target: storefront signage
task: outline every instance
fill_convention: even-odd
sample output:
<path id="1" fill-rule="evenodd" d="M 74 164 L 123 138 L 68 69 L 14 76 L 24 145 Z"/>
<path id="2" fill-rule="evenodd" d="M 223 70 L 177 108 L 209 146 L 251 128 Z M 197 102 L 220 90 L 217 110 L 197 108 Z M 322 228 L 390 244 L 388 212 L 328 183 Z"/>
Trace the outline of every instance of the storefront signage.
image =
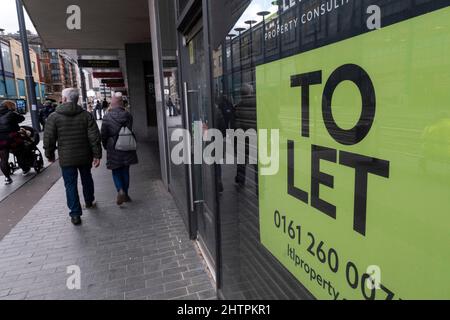
<path id="1" fill-rule="evenodd" d="M 312 1 L 307 4 L 303 4 L 301 11 L 297 11 L 291 18 L 287 19 L 280 23 L 277 15 L 274 16 L 267 26 L 264 37 L 266 41 L 276 38 L 281 35 L 295 31 L 298 26 L 313 22 L 319 20 L 323 16 L 332 14 L 340 9 L 353 2 L 353 0 L 330 0 L 323 2 Z M 283 0 L 280 8 L 282 15 L 286 12 L 293 12 L 293 9 L 296 8 L 297 2 L 294 0 Z"/>
<path id="2" fill-rule="evenodd" d="M 124 79 L 122 78 L 119 78 L 115 79 L 102 79 L 101 83 L 104 84 L 122 84 L 124 83 Z"/>
<path id="3" fill-rule="evenodd" d="M 78 60 L 78 63 L 79 67 L 84 68 L 119 68 L 120 64 L 118 60 Z"/>
<path id="4" fill-rule="evenodd" d="M 105 85 L 109 88 L 124 88 L 125 86 L 126 85 L 122 82 L 123 83 L 109 83 Z"/>
<path id="5" fill-rule="evenodd" d="M 318 299 L 450 299 L 449 275 L 450 259 L 450 115 L 449 111 L 450 91 L 450 32 L 450 8 L 447 7 L 332 44 L 276 61 L 258 66 L 256 76 L 258 129 L 280 130 L 280 170 L 275 176 L 259 176 L 260 232 L 262 244 Z"/>
<path id="6" fill-rule="evenodd" d="M 123 78 L 123 74 L 120 72 L 94 72 L 93 75 L 94 78 L 99 79 L 116 78 Z"/>

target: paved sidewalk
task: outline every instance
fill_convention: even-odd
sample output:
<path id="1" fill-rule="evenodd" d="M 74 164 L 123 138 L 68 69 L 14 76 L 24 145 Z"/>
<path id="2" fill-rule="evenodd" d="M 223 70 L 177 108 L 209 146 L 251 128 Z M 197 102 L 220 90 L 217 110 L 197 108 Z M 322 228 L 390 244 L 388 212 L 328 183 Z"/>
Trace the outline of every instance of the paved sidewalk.
<path id="1" fill-rule="evenodd" d="M 200 257 L 193 242 L 189 238 L 182 220 L 171 196 L 164 188 L 159 178 L 159 170 L 157 157 L 148 147 L 140 146 L 140 165 L 132 167 L 132 186 L 130 194 L 134 202 L 120 209 L 114 202 L 115 193 L 110 172 L 104 167 L 93 171 L 96 184 L 96 196 L 98 200 L 98 209 L 84 212 L 82 227 L 76 227 L 71 224 L 66 208 L 63 181 L 59 180 L 32 210 L 28 214 L 0 243 L 0 299 L 194 299 L 216 299 L 216 294 L 203 261 Z M 66 284 L 68 277 L 67 266 L 78 265 L 81 270 L 81 290 L 68 290 Z"/>

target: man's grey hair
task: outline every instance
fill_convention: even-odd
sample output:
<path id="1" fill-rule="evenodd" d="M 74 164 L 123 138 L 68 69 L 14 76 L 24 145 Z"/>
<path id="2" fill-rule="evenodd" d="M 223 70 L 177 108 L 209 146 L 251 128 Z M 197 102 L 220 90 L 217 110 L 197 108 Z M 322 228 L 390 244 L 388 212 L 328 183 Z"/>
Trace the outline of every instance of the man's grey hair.
<path id="1" fill-rule="evenodd" d="M 75 104 L 77 104 L 79 100 L 80 94 L 79 90 L 75 88 L 67 88 L 62 91 L 62 96 L 67 102 L 71 102 Z"/>

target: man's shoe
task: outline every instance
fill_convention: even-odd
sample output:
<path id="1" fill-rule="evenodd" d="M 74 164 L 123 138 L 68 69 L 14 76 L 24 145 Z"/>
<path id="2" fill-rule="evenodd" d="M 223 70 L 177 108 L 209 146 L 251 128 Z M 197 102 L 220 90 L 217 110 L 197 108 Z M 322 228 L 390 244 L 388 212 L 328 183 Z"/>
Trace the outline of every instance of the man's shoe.
<path id="1" fill-rule="evenodd" d="M 23 176 L 28 176 L 30 174 L 31 170 L 32 169 L 27 169 L 29 170 L 23 170 L 22 173 Z"/>
<path id="2" fill-rule="evenodd" d="M 121 206 L 122 204 L 126 202 L 126 195 L 123 191 L 119 191 L 118 195 L 117 196 L 117 202 L 116 200 L 117 205 Z"/>
<path id="3" fill-rule="evenodd" d="M 97 204 L 94 200 L 94 202 L 85 205 L 86 209 L 93 209 L 97 208 Z"/>
<path id="4" fill-rule="evenodd" d="M 76 226 L 81 225 L 82 222 L 81 217 L 77 216 L 79 217 L 72 217 L 71 220 L 72 224 Z"/>
<path id="5" fill-rule="evenodd" d="M 125 201 L 123 202 L 128 203 L 132 202 L 132 199 L 128 196 L 130 195 L 125 195 Z"/>
<path id="6" fill-rule="evenodd" d="M 13 180 L 10 178 L 5 178 L 5 185 L 9 185 L 13 183 Z"/>

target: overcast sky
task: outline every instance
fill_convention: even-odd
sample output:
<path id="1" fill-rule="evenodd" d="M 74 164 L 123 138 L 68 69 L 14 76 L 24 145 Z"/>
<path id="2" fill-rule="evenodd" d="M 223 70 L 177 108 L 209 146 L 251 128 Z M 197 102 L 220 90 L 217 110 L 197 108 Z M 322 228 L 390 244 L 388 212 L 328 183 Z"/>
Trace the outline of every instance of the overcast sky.
<path id="1" fill-rule="evenodd" d="M 236 24 L 235 27 L 243 27 L 248 28 L 248 26 L 244 22 L 248 20 L 257 20 L 255 21 L 259 22 L 263 19 L 257 15 L 258 12 L 263 11 L 268 11 L 272 13 L 276 12 L 277 11 L 277 7 L 273 5 L 272 4 L 272 0 L 253 0 L 250 4 L 246 10 L 243 15 Z"/>
<path id="2" fill-rule="evenodd" d="M 18 23 L 16 7 L 16 0 L 0 0 L 0 28 L 5 29 L 5 33 L 14 33 L 19 30 Z M 28 16 L 24 10 L 26 18 L 26 28 L 36 34 L 36 31 Z"/>

